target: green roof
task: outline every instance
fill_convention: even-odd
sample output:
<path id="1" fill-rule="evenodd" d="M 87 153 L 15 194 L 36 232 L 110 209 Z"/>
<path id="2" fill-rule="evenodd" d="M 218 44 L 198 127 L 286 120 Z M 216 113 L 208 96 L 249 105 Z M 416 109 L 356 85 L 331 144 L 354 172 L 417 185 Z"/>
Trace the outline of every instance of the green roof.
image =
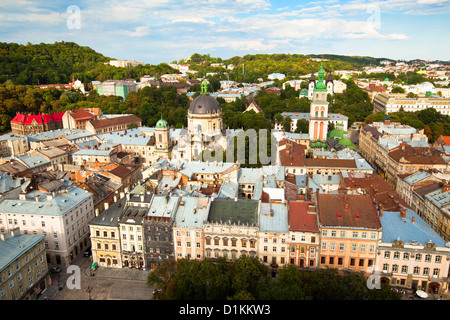
<path id="1" fill-rule="evenodd" d="M 168 126 L 168 125 L 167 121 L 162 118 L 162 115 L 161 118 L 156 124 L 156 128 L 167 128 Z"/>
<path id="2" fill-rule="evenodd" d="M 307 96 L 308 94 L 308 90 L 304 88 L 302 89 L 301 90 L 299 95 L 302 96 Z"/>
<path id="3" fill-rule="evenodd" d="M 208 218 L 208 222 L 214 223 L 221 222 L 226 223 L 230 223 L 254 225 L 258 225 L 258 214 L 259 202 L 256 200 L 247 200 L 221 199 L 217 198 L 212 202 L 210 212 Z"/>
<path id="4" fill-rule="evenodd" d="M 342 138 L 344 135 L 348 133 L 348 132 L 343 130 L 339 130 L 335 129 L 336 130 L 332 130 L 329 134 L 329 138 L 340 137 Z"/>
<path id="5" fill-rule="evenodd" d="M 324 72 L 321 63 L 321 68 L 318 73 L 318 80 L 314 88 L 314 91 L 327 91 L 327 88 L 323 81 Z"/>
<path id="6" fill-rule="evenodd" d="M 353 144 L 349 138 L 343 138 L 339 140 L 338 144 L 341 145 L 345 146 L 353 150 L 356 150 L 357 149 L 355 145 Z"/>

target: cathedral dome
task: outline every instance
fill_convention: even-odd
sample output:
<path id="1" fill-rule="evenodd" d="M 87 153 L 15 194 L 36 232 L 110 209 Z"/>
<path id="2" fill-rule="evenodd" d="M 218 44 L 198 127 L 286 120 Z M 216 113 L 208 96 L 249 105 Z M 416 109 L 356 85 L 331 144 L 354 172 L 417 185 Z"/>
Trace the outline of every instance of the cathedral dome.
<path id="1" fill-rule="evenodd" d="M 167 121 L 162 118 L 162 115 L 161 118 L 156 124 L 156 128 L 167 128 L 168 126 L 168 125 Z"/>
<path id="2" fill-rule="evenodd" d="M 207 82 L 204 80 L 201 85 L 201 94 L 194 99 L 191 103 L 189 109 L 189 114 L 217 114 L 222 112 L 220 105 L 216 99 L 208 94 L 207 89 Z"/>

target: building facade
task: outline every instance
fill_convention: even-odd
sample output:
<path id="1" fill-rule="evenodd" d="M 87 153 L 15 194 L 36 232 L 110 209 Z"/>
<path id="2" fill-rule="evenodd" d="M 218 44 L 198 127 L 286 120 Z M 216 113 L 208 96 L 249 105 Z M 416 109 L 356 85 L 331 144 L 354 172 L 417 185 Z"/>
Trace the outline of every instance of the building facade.
<path id="1" fill-rule="evenodd" d="M 41 235 L 20 234 L 20 228 L 16 228 L 7 233 L 0 234 L 0 254 L 1 258 L 0 269 L 0 300 L 35 300 L 51 283 L 46 257 L 45 243 L 45 237 Z"/>

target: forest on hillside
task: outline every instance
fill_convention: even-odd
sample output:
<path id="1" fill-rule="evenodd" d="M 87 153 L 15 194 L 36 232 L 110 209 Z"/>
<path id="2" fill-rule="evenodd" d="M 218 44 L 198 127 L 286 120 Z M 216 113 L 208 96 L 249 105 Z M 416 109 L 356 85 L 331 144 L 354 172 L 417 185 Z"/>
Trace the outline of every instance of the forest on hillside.
<path id="1" fill-rule="evenodd" d="M 328 71 L 341 70 L 357 70 L 367 65 L 378 65 L 380 61 L 385 59 L 366 57 L 360 57 L 333 55 L 314 55 L 292 54 L 261 54 L 245 55 L 242 57 L 236 56 L 229 59 L 224 59 L 212 57 L 208 54 L 203 55 L 196 53 L 187 58 L 177 62 L 181 64 L 190 63 L 190 69 L 197 71 L 194 77 L 203 77 L 208 73 L 217 73 L 221 79 L 228 79 L 240 82 L 255 83 L 260 79 L 267 80 L 267 76 L 272 73 L 282 73 L 286 75 L 286 79 L 298 79 L 299 76 L 310 74 L 312 71 L 317 72 L 322 64 L 324 69 Z M 210 66 L 215 63 L 221 63 L 225 66 L 221 67 Z M 225 68 L 229 65 L 235 66 L 232 70 Z M 319 61 L 313 58 L 327 59 L 324 61 Z"/>
<path id="2" fill-rule="evenodd" d="M 144 75 L 154 75 L 159 76 L 166 73 L 178 73 L 178 71 L 165 64 L 137 66 L 124 68 L 115 67 L 104 63 L 115 59 L 107 57 L 86 46 L 81 46 L 72 42 L 56 42 L 52 44 L 44 44 L 46 43 L 21 45 L 16 43 L 8 43 L 0 42 L 0 83 L 20 85 L 59 84 L 71 83 L 73 77 L 86 84 L 92 81 L 103 81 L 109 79 L 119 79 L 132 78 L 137 80 Z"/>

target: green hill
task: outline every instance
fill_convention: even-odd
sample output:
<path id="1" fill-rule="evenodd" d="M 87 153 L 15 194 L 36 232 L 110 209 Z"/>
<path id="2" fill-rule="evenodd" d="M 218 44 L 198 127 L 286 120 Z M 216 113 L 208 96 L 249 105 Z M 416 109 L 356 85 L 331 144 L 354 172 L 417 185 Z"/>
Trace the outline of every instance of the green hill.
<path id="1" fill-rule="evenodd" d="M 312 71 L 317 72 L 320 68 L 321 62 L 325 70 L 356 70 L 368 65 L 379 65 L 381 61 L 390 59 L 354 56 L 329 55 L 277 54 L 260 54 L 246 55 L 242 57 L 237 56 L 227 59 L 215 58 L 208 55 L 202 55 L 195 53 L 187 59 L 180 60 L 179 63 L 190 63 L 190 69 L 198 71 L 196 77 L 204 77 L 208 72 L 217 73 L 219 78 L 224 79 L 228 79 L 240 82 L 258 82 L 259 77 L 266 80 L 268 75 L 272 73 L 282 73 L 286 75 L 287 79 L 298 79 L 299 76 L 308 74 Z M 213 63 L 223 63 L 224 67 L 214 67 L 210 65 Z M 233 70 L 226 69 L 226 65 L 234 65 Z M 318 58 L 326 60 L 320 62 Z"/>
<path id="2" fill-rule="evenodd" d="M 47 84 L 70 83 L 73 77 L 80 80 L 85 83 L 97 80 L 132 78 L 139 79 L 139 77 L 146 74 L 158 76 L 165 73 L 178 73 L 173 69 L 166 64 L 140 66 L 125 68 L 118 68 L 104 63 L 114 59 L 103 55 L 88 47 L 79 45 L 72 42 L 56 42 L 52 44 L 44 44 L 46 43 L 21 45 L 16 43 L 0 43 L 0 84 L 6 82 L 18 85 L 28 85 Z"/>

